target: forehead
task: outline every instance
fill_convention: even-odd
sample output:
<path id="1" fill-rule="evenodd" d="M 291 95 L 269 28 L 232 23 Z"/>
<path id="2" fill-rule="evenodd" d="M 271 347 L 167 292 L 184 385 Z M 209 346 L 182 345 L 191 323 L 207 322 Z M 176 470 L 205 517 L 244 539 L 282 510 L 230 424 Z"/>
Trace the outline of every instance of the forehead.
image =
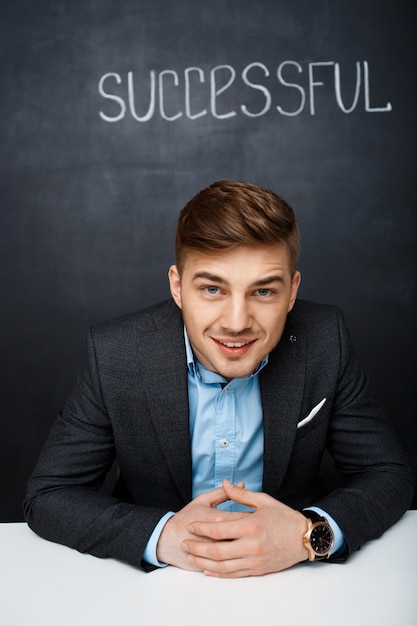
<path id="1" fill-rule="evenodd" d="M 232 283 L 237 277 L 246 277 L 248 282 L 252 282 L 258 278 L 262 279 L 271 274 L 290 275 L 290 264 L 288 248 L 285 243 L 255 246 L 237 246 L 231 249 L 217 253 L 188 250 L 186 254 L 183 269 L 183 277 L 193 280 L 203 273 L 211 274 Z"/>

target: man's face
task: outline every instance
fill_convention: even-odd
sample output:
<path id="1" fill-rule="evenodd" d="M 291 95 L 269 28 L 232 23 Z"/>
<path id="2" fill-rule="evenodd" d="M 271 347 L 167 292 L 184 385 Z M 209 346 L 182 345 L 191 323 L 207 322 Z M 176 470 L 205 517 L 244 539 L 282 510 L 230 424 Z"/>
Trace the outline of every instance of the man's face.
<path id="1" fill-rule="evenodd" d="M 294 305 L 300 281 L 300 272 L 291 277 L 287 244 L 274 244 L 255 246 L 239 246 L 229 251 L 216 255 L 192 251 L 187 252 L 181 277 L 176 266 L 172 266 L 169 271 L 170 288 L 174 301 L 181 308 L 186 329 L 196 358 L 207 369 L 218 373 L 227 379 L 250 375 L 257 367 L 265 356 L 275 347 L 281 338 L 287 315 Z"/>

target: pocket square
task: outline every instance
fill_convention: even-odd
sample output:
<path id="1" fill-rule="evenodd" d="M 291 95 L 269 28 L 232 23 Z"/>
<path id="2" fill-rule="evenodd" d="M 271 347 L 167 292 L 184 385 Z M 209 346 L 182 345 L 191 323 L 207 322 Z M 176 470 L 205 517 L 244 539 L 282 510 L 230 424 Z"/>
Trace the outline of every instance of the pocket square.
<path id="1" fill-rule="evenodd" d="M 320 403 L 316 405 L 308 415 L 308 416 L 303 419 L 299 422 L 297 424 L 297 429 L 298 429 L 304 426 L 311 421 L 320 410 L 326 401 L 325 397 Z"/>

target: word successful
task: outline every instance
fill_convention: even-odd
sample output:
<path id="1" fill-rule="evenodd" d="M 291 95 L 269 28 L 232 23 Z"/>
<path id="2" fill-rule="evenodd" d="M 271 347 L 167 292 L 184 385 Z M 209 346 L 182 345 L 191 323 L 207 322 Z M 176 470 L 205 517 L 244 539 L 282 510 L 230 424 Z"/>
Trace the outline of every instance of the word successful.
<path id="1" fill-rule="evenodd" d="M 229 119 L 242 114 L 251 118 L 264 117 L 271 109 L 283 116 L 295 117 L 305 112 L 312 116 L 316 115 L 318 94 L 322 89 L 325 94 L 333 92 L 338 110 L 347 115 L 360 108 L 368 113 L 391 112 L 392 106 L 389 101 L 382 106 L 371 106 L 369 65 L 367 61 L 356 61 L 352 90 L 351 82 L 342 89 L 341 64 L 332 61 L 307 63 L 304 67 L 296 61 L 286 60 L 278 66 L 276 74 L 281 101 L 273 106 L 272 88 L 277 88 L 277 84 L 267 85 L 275 79 L 266 80 L 272 75 L 264 63 L 255 62 L 246 66 L 239 75 L 232 65 L 220 65 L 205 71 L 199 67 L 187 67 L 181 74 L 169 68 L 159 72 L 150 69 L 148 82 L 139 81 L 132 71 L 127 72 L 126 79 L 116 72 L 105 73 L 99 80 L 98 91 L 107 104 L 98 112 L 102 120 L 110 123 L 119 122 L 129 115 L 138 122 L 148 122 L 157 115 L 170 123 L 183 117 L 193 120 L 209 115 L 218 120 Z M 239 96 L 236 88 L 248 99 L 238 106 L 234 100 Z"/>

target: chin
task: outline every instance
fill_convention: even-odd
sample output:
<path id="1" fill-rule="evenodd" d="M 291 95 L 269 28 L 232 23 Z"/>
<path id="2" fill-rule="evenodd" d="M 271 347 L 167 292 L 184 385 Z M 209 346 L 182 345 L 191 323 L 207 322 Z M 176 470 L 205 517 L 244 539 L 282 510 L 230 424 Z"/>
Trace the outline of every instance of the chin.
<path id="1" fill-rule="evenodd" d="M 235 366 L 230 364 L 227 366 L 218 370 L 218 373 L 228 380 L 235 378 L 242 378 L 250 375 L 256 368 L 258 364 L 251 365 L 247 365 Z"/>

